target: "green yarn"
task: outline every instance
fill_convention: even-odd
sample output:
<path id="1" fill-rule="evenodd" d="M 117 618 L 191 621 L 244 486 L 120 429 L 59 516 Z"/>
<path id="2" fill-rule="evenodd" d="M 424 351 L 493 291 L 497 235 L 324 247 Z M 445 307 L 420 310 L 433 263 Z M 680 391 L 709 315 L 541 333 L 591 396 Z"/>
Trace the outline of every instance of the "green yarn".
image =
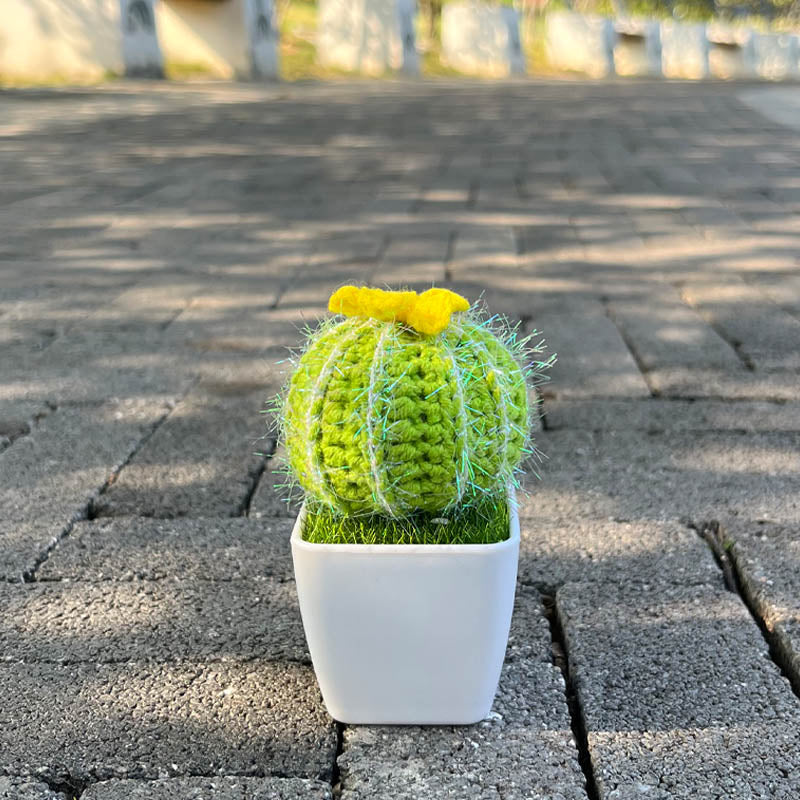
<path id="1" fill-rule="evenodd" d="M 283 412 L 283 433 L 290 470 L 309 498 L 343 514 L 378 513 L 392 518 L 469 506 L 505 492 L 524 453 L 530 453 L 526 374 L 509 347 L 522 350 L 513 333 L 505 343 L 485 324 L 468 315 L 462 315 L 440 334 L 427 336 L 396 323 L 354 317 L 326 324 L 310 338 L 292 376 Z M 541 369 L 549 364 L 534 362 Z"/>

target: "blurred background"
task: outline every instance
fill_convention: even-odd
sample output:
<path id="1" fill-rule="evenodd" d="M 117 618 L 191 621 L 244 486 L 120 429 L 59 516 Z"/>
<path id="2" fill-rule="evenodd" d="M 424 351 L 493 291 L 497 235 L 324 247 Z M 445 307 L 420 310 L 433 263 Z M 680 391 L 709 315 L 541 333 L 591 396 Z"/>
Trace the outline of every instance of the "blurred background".
<path id="1" fill-rule="evenodd" d="M 513 0 L 219 0 L 3 0 L 5 13 L 0 23 L 0 85 L 12 86 L 96 83 L 122 76 L 165 77 L 174 80 L 243 79 L 342 79 L 354 74 L 382 77 L 397 75 L 499 77 L 528 75 L 622 76 L 661 76 L 671 78 L 756 78 L 783 80 L 797 78 L 800 70 L 800 0 Z"/>

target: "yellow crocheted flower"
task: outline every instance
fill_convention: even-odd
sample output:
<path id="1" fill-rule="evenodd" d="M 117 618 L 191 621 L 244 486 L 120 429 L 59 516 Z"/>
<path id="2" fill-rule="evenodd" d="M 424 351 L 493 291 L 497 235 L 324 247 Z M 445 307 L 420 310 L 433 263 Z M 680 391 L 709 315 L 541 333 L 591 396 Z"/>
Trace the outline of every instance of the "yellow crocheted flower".
<path id="1" fill-rule="evenodd" d="M 451 291 L 439 288 L 432 288 L 419 295 L 412 291 L 387 291 L 362 287 L 344 286 L 337 290 L 330 298 L 328 307 L 329 311 L 350 317 L 354 316 L 372 318 L 385 322 L 400 321 L 421 333 L 429 335 L 441 333 L 449 325 L 451 314 L 455 312 L 463 312 L 469 310 L 469 303 L 466 299 Z"/>

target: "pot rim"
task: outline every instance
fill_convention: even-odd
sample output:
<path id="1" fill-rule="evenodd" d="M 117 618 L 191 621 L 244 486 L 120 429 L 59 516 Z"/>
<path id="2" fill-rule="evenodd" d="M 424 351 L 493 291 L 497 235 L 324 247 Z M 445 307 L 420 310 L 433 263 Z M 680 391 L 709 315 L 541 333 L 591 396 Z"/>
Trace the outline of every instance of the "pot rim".
<path id="1" fill-rule="evenodd" d="M 292 530 L 290 542 L 293 550 L 302 550 L 359 555 L 411 555 L 444 556 L 457 554 L 486 555 L 490 553 L 499 553 L 505 550 L 517 548 L 520 542 L 520 529 L 516 494 L 513 487 L 509 486 L 507 495 L 509 506 L 509 538 L 499 542 L 483 544 L 349 544 L 308 542 L 302 539 L 301 533 L 307 510 L 307 503 L 303 502 Z"/>

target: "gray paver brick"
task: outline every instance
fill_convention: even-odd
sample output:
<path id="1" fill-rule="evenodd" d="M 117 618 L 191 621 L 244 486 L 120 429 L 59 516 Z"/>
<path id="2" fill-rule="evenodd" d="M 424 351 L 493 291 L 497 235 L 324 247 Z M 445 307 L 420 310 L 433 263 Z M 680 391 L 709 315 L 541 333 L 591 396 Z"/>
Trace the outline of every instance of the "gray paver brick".
<path id="1" fill-rule="evenodd" d="M 800 719 L 800 703 L 769 657 L 759 630 L 738 597 L 716 586 L 654 586 L 649 588 L 582 583 L 565 585 L 557 595 L 558 611 L 565 634 L 569 661 L 586 725 L 592 761 L 601 799 L 642 795 L 663 798 L 795 798 L 800 788 L 800 758 L 796 746 L 796 732 Z"/>
<path id="2" fill-rule="evenodd" d="M 65 798 L 64 794 L 52 791 L 46 784 L 24 778 L 4 777 L 0 776 L 0 800 L 72 800 Z"/>
<path id="3" fill-rule="evenodd" d="M 649 397 L 650 391 L 632 356 L 611 320 L 604 315 L 599 304 L 593 313 L 545 312 L 534 314 L 531 325 L 543 332 L 551 347 L 558 355 L 558 361 L 550 373 L 551 381 L 543 389 L 544 396 L 587 398 L 592 396 L 613 397 Z"/>
<path id="4" fill-rule="evenodd" d="M 445 263 L 448 251 L 450 236 L 446 226 L 430 226 L 428 217 L 422 217 L 425 226 L 403 227 L 393 230 L 388 246 L 370 280 L 375 286 L 383 288 L 408 288 L 421 291 L 436 285 L 441 285 L 445 278 Z"/>
<path id="5" fill-rule="evenodd" d="M 551 398 L 544 403 L 548 430 L 577 429 L 600 431 L 605 430 L 630 430 L 635 429 L 654 432 L 771 431 L 800 431 L 800 404 L 747 401 L 729 403 L 712 400 L 698 401 L 652 399 L 642 400 L 618 400 L 610 399 L 570 400 Z"/>
<path id="6" fill-rule="evenodd" d="M 719 582 L 721 578 L 719 570 L 708 547 L 693 530 L 676 521 L 664 522 L 643 521 L 631 523 L 592 519 L 586 520 L 567 517 L 561 520 L 523 517 L 520 521 L 521 539 L 519 574 L 521 581 L 543 587 L 553 587 L 569 582 L 589 581 L 610 584 L 672 582 L 685 584 Z"/>
<path id="7" fill-rule="evenodd" d="M 91 785 L 81 796 L 82 800 L 332 800 L 332 790 L 330 785 L 316 780 L 289 778 L 196 777 L 192 778 L 172 778 L 149 781 L 119 780 L 105 781 Z"/>
<path id="8" fill-rule="evenodd" d="M 254 661 L 240 664 L 69 664 L 0 664 L 0 771 L 20 775 L 37 775 L 46 780 L 61 780 L 67 775 L 80 781 L 119 778 L 156 778 L 224 772 L 255 776 L 267 774 L 328 779 L 336 750 L 336 728 L 324 711 L 311 667 L 287 663 Z"/>
<path id="9" fill-rule="evenodd" d="M 36 576 L 41 580 L 58 580 L 115 581 L 141 579 L 154 580 L 169 577 L 184 579 L 223 580 L 260 577 L 287 580 L 293 575 L 289 541 L 293 520 L 211 519 L 187 519 L 161 520 L 130 518 L 107 518 L 76 524 L 70 535 L 61 542 L 42 565 Z"/>
<path id="10" fill-rule="evenodd" d="M 614 320 L 620 327 L 644 368 L 650 370 L 677 365 L 730 370 L 735 372 L 745 368 L 734 349 L 693 309 L 681 301 L 680 296 L 670 288 L 666 287 L 657 292 L 653 291 L 633 300 L 609 300 L 609 308 Z"/>
<path id="11" fill-rule="evenodd" d="M 264 459 L 255 452 L 270 449 L 264 417 L 260 414 L 269 391 L 265 385 L 254 380 L 250 382 L 220 382 L 210 386 L 208 381 L 178 405 L 159 429 L 134 457 L 97 505 L 98 514 L 102 516 L 135 514 L 159 518 L 184 516 L 205 517 L 237 515 L 243 511 Z"/>
<path id="12" fill-rule="evenodd" d="M 127 459 L 152 427 L 167 410 L 161 404 L 114 402 L 99 406 L 62 408 L 44 418 L 31 435 L 19 439 L 0 455 L 0 507 L 4 508 L 0 526 L 0 575 L 16 580 L 35 566 L 38 557 L 62 534 L 72 521 L 84 515 L 88 504 Z"/>
<path id="13" fill-rule="evenodd" d="M 789 312 L 796 318 L 800 318 L 800 276 L 791 274 L 765 275 L 759 275 L 756 285 L 765 296 L 778 306 Z"/>
<path id="14" fill-rule="evenodd" d="M 645 431 L 602 431 L 565 430 L 540 432 L 536 442 L 548 458 L 539 468 L 541 483 L 530 476 L 526 484 L 530 494 L 520 499 L 520 516 L 566 519 L 581 517 L 627 521 L 688 519 L 697 522 L 713 518 L 741 515 L 748 518 L 764 518 L 791 523 L 800 520 L 800 498 L 797 493 L 800 437 L 797 433 L 671 433 L 652 435 Z"/>
<path id="15" fill-rule="evenodd" d="M 797 376 L 790 372 L 763 373 L 744 370 L 732 371 L 684 366 L 657 368 L 647 373 L 647 378 L 655 394 L 667 397 L 690 398 L 719 398 L 736 401 L 740 400 L 797 402 Z"/>
<path id="16" fill-rule="evenodd" d="M 140 581 L 113 583 L 57 582 L 0 585 L 0 605 L 5 609 L 0 624 L 0 660 L 54 663 L 199 660 L 205 663 L 256 658 L 303 662 L 309 661 L 293 582 L 280 583 L 266 578 L 221 583 L 212 581 Z"/>
<path id="17" fill-rule="evenodd" d="M 765 298 L 756 288 L 746 283 L 737 276 L 724 276 L 705 280 L 698 278 L 687 283 L 683 288 L 683 296 L 717 325 L 757 369 L 800 369 L 800 321 L 791 316 Z"/>
<path id="18" fill-rule="evenodd" d="M 724 542 L 734 562 L 743 591 L 768 630 L 774 634 L 781 656 L 796 686 L 800 686 L 800 526 L 777 525 L 764 521 L 730 519 L 724 522 L 722 533 Z"/>

